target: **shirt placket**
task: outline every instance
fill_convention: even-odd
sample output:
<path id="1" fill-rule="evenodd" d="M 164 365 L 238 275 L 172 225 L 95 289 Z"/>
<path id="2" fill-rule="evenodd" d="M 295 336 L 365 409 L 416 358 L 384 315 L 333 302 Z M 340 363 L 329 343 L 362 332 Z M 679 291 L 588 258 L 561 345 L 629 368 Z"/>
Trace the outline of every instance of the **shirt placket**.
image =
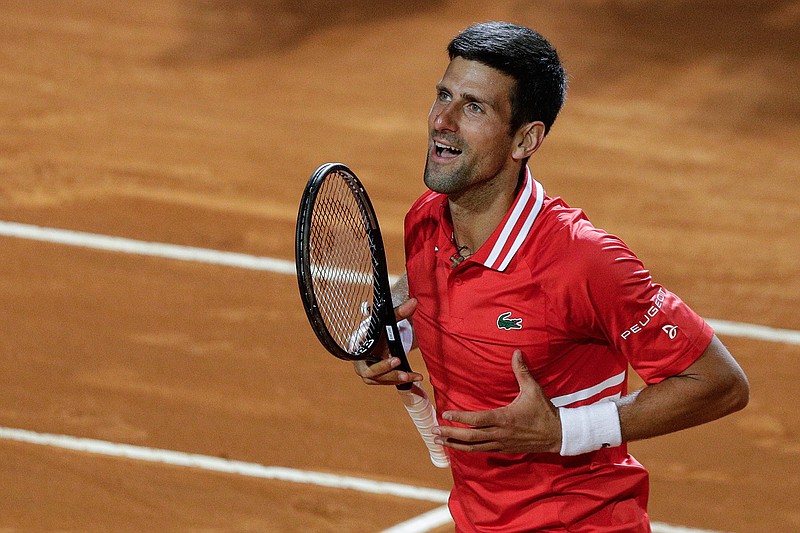
<path id="1" fill-rule="evenodd" d="M 449 269 L 447 282 L 448 292 L 448 301 L 450 312 L 450 325 L 452 330 L 461 333 L 464 329 L 465 319 L 468 313 L 469 299 L 468 291 L 464 273 L 469 266 L 464 262 L 455 268 Z"/>
<path id="2" fill-rule="evenodd" d="M 459 333 L 463 331 L 466 314 L 464 303 L 466 298 L 463 275 L 467 261 L 453 267 L 453 259 L 458 252 L 448 235 L 445 228 L 441 228 L 439 238 L 435 248 L 436 258 L 436 274 L 439 278 L 440 286 L 447 287 L 445 298 L 447 309 L 446 317 L 447 323 L 441 325 L 451 331 Z"/>

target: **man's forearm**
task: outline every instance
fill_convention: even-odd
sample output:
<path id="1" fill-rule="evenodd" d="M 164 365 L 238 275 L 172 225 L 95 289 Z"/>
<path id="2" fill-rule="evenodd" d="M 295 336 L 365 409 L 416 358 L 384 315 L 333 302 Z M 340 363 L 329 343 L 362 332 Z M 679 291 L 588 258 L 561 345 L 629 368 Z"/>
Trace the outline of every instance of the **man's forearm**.
<path id="1" fill-rule="evenodd" d="M 644 388 L 616 401 L 619 413 L 623 441 L 641 440 L 677 431 L 709 422 L 744 408 L 749 400 L 749 384 L 742 370 L 716 336 L 700 358 L 683 372 L 659 383 Z"/>

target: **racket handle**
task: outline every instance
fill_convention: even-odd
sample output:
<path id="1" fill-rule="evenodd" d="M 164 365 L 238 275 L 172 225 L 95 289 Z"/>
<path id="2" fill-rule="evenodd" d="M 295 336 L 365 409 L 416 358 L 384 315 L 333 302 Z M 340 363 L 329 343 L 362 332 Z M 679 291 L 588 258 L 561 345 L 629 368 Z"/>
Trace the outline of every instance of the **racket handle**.
<path id="1" fill-rule="evenodd" d="M 449 460 L 442 446 L 434 442 L 434 436 L 432 433 L 432 429 L 437 426 L 436 415 L 435 411 L 427 395 L 423 389 L 416 384 L 407 390 L 398 389 L 404 405 L 427 447 L 429 452 L 432 463 L 437 467 L 441 468 L 445 468 L 449 466 Z"/>

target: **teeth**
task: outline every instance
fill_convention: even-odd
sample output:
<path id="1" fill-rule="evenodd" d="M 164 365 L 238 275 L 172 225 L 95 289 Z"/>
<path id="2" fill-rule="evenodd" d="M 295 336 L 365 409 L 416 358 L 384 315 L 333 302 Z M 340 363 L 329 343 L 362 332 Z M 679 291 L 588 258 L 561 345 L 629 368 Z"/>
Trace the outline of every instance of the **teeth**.
<path id="1" fill-rule="evenodd" d="M 434 142 L 435 147 L 440 151 L 444 151 L 445 150 L 455 154 L 460 154 L 462 150 L 459 150 L 451 146 L 443 144 L 438 142 Z"/>

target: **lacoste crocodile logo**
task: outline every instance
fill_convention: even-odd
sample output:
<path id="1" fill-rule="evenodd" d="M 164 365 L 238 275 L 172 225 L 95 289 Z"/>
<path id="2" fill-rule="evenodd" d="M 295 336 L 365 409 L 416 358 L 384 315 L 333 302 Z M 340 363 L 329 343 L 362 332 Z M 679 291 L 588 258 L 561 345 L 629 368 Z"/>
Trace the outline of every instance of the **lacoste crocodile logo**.
<path id="1" fill-rule="evenodd" d="M 511 330 L 522 330 L 522 318 L 510 318 L 512 313 L 509 311 L 499 315 L 497 321 L 497 325 L 498 329 Z"/>

